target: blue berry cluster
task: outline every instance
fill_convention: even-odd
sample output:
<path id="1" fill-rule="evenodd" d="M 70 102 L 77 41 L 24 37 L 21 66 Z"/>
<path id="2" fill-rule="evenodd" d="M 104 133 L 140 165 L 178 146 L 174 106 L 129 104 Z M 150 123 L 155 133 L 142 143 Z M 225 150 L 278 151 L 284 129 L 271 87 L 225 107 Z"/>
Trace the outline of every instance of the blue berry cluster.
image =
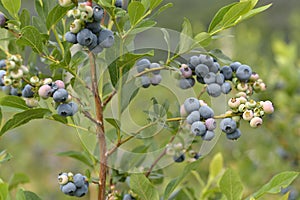
<path id="1" fill-rule="evenodd" d="M 181 113 L 183 116 L 187 116 L 186 118 L 186 122 L 191 125 L 191 131 L 195 136 L 199 136 L 204 140 L 209 141 L 213 139 L 215 135 L 214 131 L 217 127 L 216 122 L 214 118 L 214 112 L 212 108 L 210 107 L 204 102 L 192 97 L 185 99 L 183 106 L 182 104 L 181 109 Z"/>
<path id="2" fill-rule="evenodd" d="M 83 197 L 88 191 L 89 184 L 86 176 L 81 175 L 83 174 L 78 173 L 74 175 L 72 175 L 74 174 L 70 172 L 68 173 L 60 173 L 58 177 L 58 182 L 60 186 L 61 191 L 65 194 L 70 196 Z"/>
<path id="3" fill-rule="evenodd" d="M 44 85 L 41 86 L 38 91 L 39 96 L 45 99 L 52 97 L 54 101 L 58 106 L 57 107 L 57 113 L 62 116 L 66 117 L 69 116 L 73 116 L 78 110 L 78 105 L 74 102 L 70 102 L 71 98 L 71 97 L 68 92 L 65 88 L 65 85 L 63 81 L 59 80 L 54 81 L 53 83 L 51 79 L 48 81 L 50 82 L 44 81 Z"/>
<path id="4" fill-rule="evenodd" d="M 160 70 L 154 70 L 161 67 L 160 66 L 158 63 L 152 63 L 147 59 L 140 59 L 136 64 L 136 69 L 138 73 L 141 73 L 148 70 L 151 70 L 151 73 L 146 73 L 141 76 L 140 77 L 142 87 L 147 88 L 152 84 L 154 86 L 158 85 L 161 82 L 162 78 L 161 73 L 160 75 Z"/>
<path id="5" fill-rule="evenodd" d="M 213 97 L 217 97 L 221 95 L 221 93 L 228 94 L 231 90 L 231 84 L 225 80 L 231 80 L 227 76 L 223 74 L 219 63 L 212 57 L 208 55 L 201 54 L 198 56 L 194 56 L 190 57 L 188 64 L 182 64 L 180 68 L 181 76 L 179 83 L 179 87 L 183 89 L 187 89 L 193 87 L 195 83 L 195 77 L 198 82 L 202 84 L 206 84 L 207 86 L 206 90 L 209 95 Z"/>
<path id="6" fill-rule="evenodd" d="M 195 84 L 195 79 L 200 83 L 206 85 L 206 90 L 209 96 L 213 97 L 217 97 L 223 94 L 229 94 L 234 86 L 237 91 L 242 91 L 247 93 L 247 95 L 251 95 L 254 92 L 264 91 L 266 87 L 265 83 L 260 79 L 259 80 L 259 75 L 252 71 L 251 67 L 247 65 L 243 64 L 239 62 L 234 62 L 227 66 L 220 67 L 220 64 L 212 57 L 208 55 L 201 54 L 198 56 L 194 56 L 190 57 L 188 64 L 182 64 L 180 68 L 181 76 L 179 83 L 179 87 L 183 89 L 187 89 L 193 87 Z"/>
<path id="7" fill-rule="evenodd" d="M 111 30 L 105 29 L 101 27 L 100 23 L 104 16 L 104 9 L 98 5 L 90 5 L 88 1 L 84 3 L 80 3 L 77 8 L 70 10 L 67 14 L 68 17 L 73 17 L 74 19 L 70 26 L 70 30 L 65 35 L 65 39 L 69 42 L 75 44 L 79 44 L 86 47 L 91 51 L 95 53 L 99 53 L 103 51 L 103 48 L 110 48 L 114 43 L 114 34 Z"/>

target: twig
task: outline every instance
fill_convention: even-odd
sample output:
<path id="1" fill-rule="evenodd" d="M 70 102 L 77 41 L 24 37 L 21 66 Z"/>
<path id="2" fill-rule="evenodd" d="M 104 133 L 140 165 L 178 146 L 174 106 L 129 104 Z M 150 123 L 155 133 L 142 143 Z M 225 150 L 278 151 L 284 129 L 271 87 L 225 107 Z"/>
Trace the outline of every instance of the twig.
<path id="1" fill-rule="evenodd" d="M 103 108 L 104 107 L 110 102 L 113 97 L 117 92 L 115 89 L 104 101 L 102 104 Z"/>
<path id="2" fill-rule="evenodd" d="M 157 163 L 162 159 L 165 154 L 166 156 L 167 148 L 164 149 L 164 150 L 157 158 L 150 167 L 149 169 L 145 174 L 146 177 L 148 177 L 151 173 Z M 177 135 L 173 135 L 169 141 L 168 144 L 169 142 L 169 144 L 173 142 L 176 136 Z"/>

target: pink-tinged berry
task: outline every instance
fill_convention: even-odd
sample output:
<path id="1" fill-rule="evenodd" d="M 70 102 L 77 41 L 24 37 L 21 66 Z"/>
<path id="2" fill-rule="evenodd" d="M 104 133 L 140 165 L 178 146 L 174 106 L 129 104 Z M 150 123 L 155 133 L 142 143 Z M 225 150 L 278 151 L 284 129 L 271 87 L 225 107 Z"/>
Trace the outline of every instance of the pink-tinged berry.
<path id="1" fill-rule="evenodd" d="M 241 104 L 245 104 L 247 101 L 248 100 L 244 97 L 242 96 L 237 98 L 240 102 Z"/>
<path id="2" fill-rule="evenodd" d="M 254 116 L 254 114 L 252 110 L 246 110 L 243 114 L 243 119 L 247 121 L 250 121 Z"/>
<path id="3" fill-rule="evenodd" d="M 265 83 L 260 83 L 260 89 L 261 91 L 265 91 L 267 88 L 267 87 Z"/>
<path id="4" fill-rule="evenodd" d="M 231 108 L 238 108 L 240 105 L 241 104 L 239 99 L 237 98 L 230 98 L 228 102 L 228 106 Z"/>
<path id="5" fill-rule="evenodd" d="M 189 66 L 185 64 L 182 64 L 180 68 L 180 72 L 181 70 L 182 75 L 184 78 L 188 78 L 192 76 L 192 71 L 190 67 L 189 69 Z"/>
<path id="6" fill-rule="evenodd" d="M 183 117 L 187 116 L 187 113 L 183 104 L 180 106 L 180 115 Z"/>
<path id="7" fill-rule="evenodd" d="M 205 125 L 207 129 L 208 130 L 212 131 L 212 130 L 216 129 L 217 125 L 216 121 L 214 120 L 216 119 L 210 118 L 209 118 L 205 120 Z"/>
<path id="8" fill-rule="evenodd" d="M 208 104 L 203 100 L 199 100 L 200 106 L 208 106 Z"/>
<path id="9" fill-rule="evenodd" d="M 250 81 L 255 81 L 259 79 L 259 75 L 256 73 L 254 71 L 250 77 Z"/>
<path id="10" fill-rule="evenodd" d="M 263 122 L 262 120 L 263 119 L 259 117 L 255 117 L 251 119 L 250 122 L 250 126 L 254 128 L 261 126 Z"/>
<path id="11" fill-rule="evenodd" d="M 247 98 L 247 94 L 244 92 L 240 92 L 236 94 L 236 97 L 242 97 Z"/>
<path id="12" fill-rule="evenodd" d="M 51 96 L 51 92 L 52 90 L 51 86 L 47 85 L 44 85 L 40 87 L 38 91 L 39 96 L 45 99 L 46 99 Z"/>
<path id="13" fill-rule="evenodd" d="M 61 80 L 56 80 L 55 83 L 59 90 L 60 89 L 64 89 L 65 87 L 65 85 L 63 81 Z"/>
<path id="14" fill-rule="evenodd" d="M 274 112 L 274 108 L 272 102 L 270 101 L 265 101 L 262 103 L 263 109 L 263 110 L 266 114 L 270 114 Z"/>

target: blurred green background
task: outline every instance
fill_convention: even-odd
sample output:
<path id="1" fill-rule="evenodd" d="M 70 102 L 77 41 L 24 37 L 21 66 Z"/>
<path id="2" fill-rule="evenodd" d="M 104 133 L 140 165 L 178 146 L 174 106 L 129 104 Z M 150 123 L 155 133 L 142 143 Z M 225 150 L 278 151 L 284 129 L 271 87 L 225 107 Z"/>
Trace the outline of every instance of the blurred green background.
<path id="1" fill-rule="evenodd" d="M 263 100 L 273 100 L 276 112 L 264 120 L 264 125 L 258 129 L 250 129 L 247 124 L 242 124 L 243 136 L 236 142 L 228 141 L 222 136 L 214 149 L 203 161 L 201 174 L 204 178 L 208 169 L 208 164 L 215 153 L 219 152 L 223 153 L 225 165 L 233 168 L 240 174 L 248 195 L 265 183 L 275 174 L 287 170 L 299 171 L 300 149 L 300 61 L 299 57 L 300 37 L 300 2 L 295 0 L 261 0 L 259 4 L 273 3 L 272 7 L 263 13 L 229 30 L 222 32 L 223 38 L 213 43 L 208 49 L 217 48 L 222 49 L 224 53 L 233 59 L 252 66 L 254 71 L 258 72 L 267 84 L 269 90 L 256 96 Z M 37 120 L 14 130 L 0 138 L 0 150 L 6 149 L 13 157 L 9 162 L 0 166 L 0 177 L 7 181 L 13 173 L 27 173 L 31 181 L 21 186 L 35 192 L 46 200 L 73 199 L 63 195 L 59 190 L 56 180 L 57 174 L 62 171 L 84 172 L 85 167 L 77 161 L 55 155 L 61 151 L 76 150 L 80 151 L 81 147 L 74 129 L 66 127 L 57 123 L 44 120 Z M 165 2 L 174 2 L 174 7 L 162 13 L 158 19 L 158 26 L 180 31 L 184 16 L 191 21 L 195 33 L 205 31 L 210 21 L 218 9 L 223 6 L 236 1 L 230 0 L 174 0 Z M 290 188 L 299 195 L 296 199 L 300 199 L 300 182 L 299 177 Z M 168 167 L 169 175 L 177 173 L 182 164 Z M 23 1 L 23 6 L 32 9 L 32 0 Z M 276 199 L 280 196 L 270 195 L 268 199 Z M 89 199 L 88 196 L 81 199 Z"/>

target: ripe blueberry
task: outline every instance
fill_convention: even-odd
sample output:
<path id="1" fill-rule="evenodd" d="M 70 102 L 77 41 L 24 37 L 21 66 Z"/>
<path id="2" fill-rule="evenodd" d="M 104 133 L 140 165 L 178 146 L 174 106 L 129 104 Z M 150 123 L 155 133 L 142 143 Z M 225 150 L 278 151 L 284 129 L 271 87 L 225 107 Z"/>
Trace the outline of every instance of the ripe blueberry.
<path id="1" fill-rule="evenodd" d="M 220 127 L 223 132 L 228 134 L 232 133 L 237 129 L 237 125 L 236 121 L 235 121 L 231 118 L 226 118 L 222 119 L 220 123 Z"/>
<path id="2" fill-rule="evenodd" d="M 68 90 L 62 89 L 57 89 L 53 94 L 53 100 L 56 102 L 64 102 L 68 99 L 68 95 L 69 95 L 67 91 Z"/>
<path id="3" fill-rule="evenodd" d="M 187 98 L 184 102 L 184 107 L 187 113 L 188 114 L 189 114 L 193 111 L 195 111 L 199 110 L 200 106 L 200 104 L 199 100 L 193 97 L 189 97 L 191 98 Z"/>
<path id="4" fill-rule="evenodd" d="M 191 126 L 191 130 L 194 135 L 198 136 L 202 136 L 206 133 L 207 129 L 207 128 L 203 122 L 199 121 L 195 121 Z"/>
<path id="5" fill-rule="evenodd" d="M 28 84 L 27 83 L 22 91 L 22 96 L 26 98 L 30 98 L 34 96 L 34 92 L 32 90 L 32 86 Z"/>

